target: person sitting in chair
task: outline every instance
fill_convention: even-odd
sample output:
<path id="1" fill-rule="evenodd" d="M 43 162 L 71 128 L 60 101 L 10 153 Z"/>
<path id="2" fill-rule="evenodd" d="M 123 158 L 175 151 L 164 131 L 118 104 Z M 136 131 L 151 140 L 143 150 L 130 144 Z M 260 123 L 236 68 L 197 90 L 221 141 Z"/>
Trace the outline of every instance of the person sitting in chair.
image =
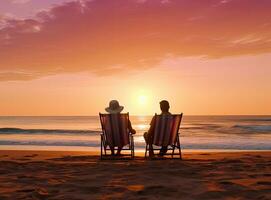
<path id="1" fill-rule="evenodd" d="M 120 114 L 121 112 L 124 108 L 123 106 L 120 106 L 118 101 L 116 100 L 111 100 L 109 103 L 109 107 L 105 108 L 105 111 L 109 113 L 110 114 Z M 136 132 L 132 127 L 130 120 L 129 119 L 128 126 L 129 132 L 133 134 L 136 134 Z M 118 147 L 117 155 L 121 155 L 121 151 L 123 147 L 118 146 L 120 147 Z M 114 147 L 112 146 L 110 146 L 112 156 L 113 154 L 114 156 Z"/>
<path id="2" fill-rule="evenodd" d="M 153 117 L 151 121 L 149 131 L 144 133 L 144 138 L 147 144 L 150 144 L 150 150 L 149 154 L 152 158 L 154 155 L 152 143 L 152 138 L 154 133 L 155 123 L 155 117 Z M 171 115 L 171 113 L 169 111 L 170 106 L 168 101 L 164 100 L 163 99 L 160 103 L 161 115 Z M 166 146 L 162 146 L 160 150 L 159 155 L 162 156 L 167 152 L 168 147 Z"/>

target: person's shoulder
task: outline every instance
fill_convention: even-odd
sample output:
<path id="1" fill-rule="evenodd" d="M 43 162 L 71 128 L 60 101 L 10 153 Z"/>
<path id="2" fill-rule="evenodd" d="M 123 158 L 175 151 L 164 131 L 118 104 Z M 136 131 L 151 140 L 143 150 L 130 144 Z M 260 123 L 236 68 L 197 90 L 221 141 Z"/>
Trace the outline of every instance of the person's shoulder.
<path id="1" fill-rule="evenodd" d="M 161 113 L 161 115 L 173 115 L 169 112 L 163 112 L 165 113 Z"/>
<path id="2" fill-rule="evenodd" d="M 155 118 L 156 115 L 154 115 L 151 120 L 150 125 L 154 124 Z"/>

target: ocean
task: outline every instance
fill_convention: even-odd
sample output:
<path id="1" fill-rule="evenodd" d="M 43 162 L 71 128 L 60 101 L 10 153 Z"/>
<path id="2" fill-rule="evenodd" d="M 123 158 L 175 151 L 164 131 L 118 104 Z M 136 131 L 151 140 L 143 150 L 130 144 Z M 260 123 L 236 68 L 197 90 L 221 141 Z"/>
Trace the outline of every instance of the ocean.
<path id="1" fill-rule="evenodd" d="M 0 150 L 53 150 L 76 151 L 84 151 L 99 150 L 100 144 L 100 134 L 101 130 L 99 116 L 55 116 L 37 117 L 39 116 L 19 117 L 12 116 L 6 117 L 2 116 L 0 119 Z M 189 150 L 193 151 L 200 150 L 220 151 L 239 150 L 271 150 L 271 116 L 184 116 L 180 129 L 181 141 L 181 145 L 184 150 Z M 130 116 L 133 127 L 138 132 L 135 136 L 135 145 L 136 151 L 143 151 L 145 147 L 143 133 L 148 130 L 152 116 Z"/>

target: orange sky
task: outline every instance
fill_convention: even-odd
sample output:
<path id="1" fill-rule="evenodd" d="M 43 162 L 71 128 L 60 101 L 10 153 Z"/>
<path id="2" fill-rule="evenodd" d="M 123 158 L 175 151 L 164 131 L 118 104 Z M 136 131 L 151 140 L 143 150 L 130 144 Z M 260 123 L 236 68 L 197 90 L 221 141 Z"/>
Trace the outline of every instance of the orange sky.
<path id="1" fill-rule="evenodd" d="M 172 112 L 182 112 L 189 114 L 271 114 L 271 106 L 267 103 L 271 102 L 271 50 L 271 0 L 249 0 L 245 2 L 241 0 L 182 0 L 153 0 L 101 0 L 83 1 L 62 0 L 34 1 L 6 0 L 0 2 L 0 115 L 95 115 L 104 109 L 110 99 L 118 99 L 131 114 L 152 114 L 159 111 L 159 100 L 168 99 L 171 104 Z"/>

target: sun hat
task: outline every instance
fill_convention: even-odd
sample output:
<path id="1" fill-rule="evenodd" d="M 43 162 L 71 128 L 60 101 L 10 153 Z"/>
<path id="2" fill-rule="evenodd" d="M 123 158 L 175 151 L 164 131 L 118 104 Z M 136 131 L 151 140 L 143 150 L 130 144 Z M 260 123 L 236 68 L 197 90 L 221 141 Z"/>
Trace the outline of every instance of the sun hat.
<path id="1" fill-rule="evenodd" d="M 108 113 L 113 114 L 119 113 L 125 108 L 122 106 L 120 106 L 118 101 L 116 100 L 111 100 L 109 103 L 109 107 L 106 107 L 105 109 Z"/>

